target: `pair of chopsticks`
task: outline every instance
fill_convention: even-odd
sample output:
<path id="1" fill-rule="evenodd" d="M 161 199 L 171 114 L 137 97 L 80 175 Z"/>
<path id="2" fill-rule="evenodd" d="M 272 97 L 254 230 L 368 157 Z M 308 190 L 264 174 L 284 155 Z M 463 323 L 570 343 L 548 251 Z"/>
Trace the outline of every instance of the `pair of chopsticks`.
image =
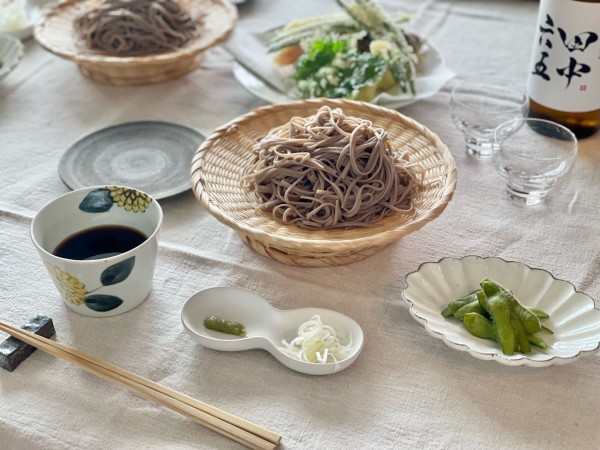
<path id="1" fill-rule="evenodd" d="M 0 331 L 7 333 L 18 339 L 51 355 L 69 362 L 104 379 L 126 388 L 134 393 L 154 401 L 250 448 L 257 449 L 276 449 L 281 439 L 280 435 L 226 412 L 118 367 L 104 362 L 51 340 L 6 323 L 0 322 Z"/>

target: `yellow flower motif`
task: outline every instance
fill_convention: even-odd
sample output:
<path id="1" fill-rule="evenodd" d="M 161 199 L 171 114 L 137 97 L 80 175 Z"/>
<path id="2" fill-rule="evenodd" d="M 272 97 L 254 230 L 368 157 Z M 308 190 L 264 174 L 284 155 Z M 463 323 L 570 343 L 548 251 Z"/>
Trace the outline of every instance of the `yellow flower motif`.
<path id="1" fill-rule="evenodd" d="M 111 199 L 120 207 L 123 208 L 127 211 L 140 212 L 144 212 L 152 200 L 150 196 L 134 189 L 129 189 L 119 186 L 106 186 L 110 192 Z"/>
<path id="2" fill-rule="evenodd" d="M 47 264 L 49 271 L 55 280 L 58 286 L 58 288 L 64 299 L 73 304 L 77 305 L 84 304 L 87 292 L 84 284 L 76 278 L 70 274 L 53 265 Z"/>

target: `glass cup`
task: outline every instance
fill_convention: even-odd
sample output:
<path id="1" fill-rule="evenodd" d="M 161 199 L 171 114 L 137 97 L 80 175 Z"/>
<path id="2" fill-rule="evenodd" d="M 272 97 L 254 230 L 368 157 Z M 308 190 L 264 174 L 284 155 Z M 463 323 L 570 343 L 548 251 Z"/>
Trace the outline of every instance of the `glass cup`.
<path id="1" fill-rule="evenodd" d="M 451 91 L 450 107 L 451 115 L 455 124 L 465 135 L 467 153 L 473 157 L 482 158 L 491 158 L 494 152 L 494 141 L 493 137 L 494 129 L 500 124 L 509 120 L 526 116 L 528 109 L 528 98 L 526 89 L 506 79 L 495 77 L 479 77 L 471 76 L 460 79 Z"/>
<path id="2" fill-rule="evenodd" d="M 82 315 L 94 317 L 109 317 L 129 311 L 142 303 L 150 293 L 158 248 L 157 236 L 162 222 L 163 214 L 160 205 L 146 193 L 132 188 L 108 185 L 84 188 L 67 193 L 50 202 L 35 215 L 31 227 L 31 238 L 50 276 L 68 308 Z"/>
<path id="3" fill-rule="evenodd" d="M 547 120 L 530 118 L 522 118 L 508 121 L 498 126 L 493 134 L 497 149 L 493 157 L 493 164 L 500 175 L 505 178 L 507 185 L 509 198 L 518 203 L 526 205 L 533 205 L 541 203 L 555 183 L 569 172 L 576 160 L 578 145 L 576 137 L 570 130 L 563 126 Z"/>

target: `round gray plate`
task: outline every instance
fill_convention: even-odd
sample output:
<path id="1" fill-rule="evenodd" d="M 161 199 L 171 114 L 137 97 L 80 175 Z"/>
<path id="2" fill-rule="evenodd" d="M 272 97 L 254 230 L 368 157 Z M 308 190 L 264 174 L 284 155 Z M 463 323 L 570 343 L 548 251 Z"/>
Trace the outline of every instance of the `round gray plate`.
<path id="1" fill-rule="evenodd" d="M 191 162 L 195 152 L 205 138 L 199 132 L 187 127 L 170 123 L 154 121 L 142 121 L 121 124 L 99 130 L 79 140 L 64 153 L 59 162 L 59 174 L 64 183 L 72 189 L 98 185 L 121 185 L 135 188 L 149 194 L 156 199 L 166 198 L 186 191 L 191 188 L 189 175 Z"/>

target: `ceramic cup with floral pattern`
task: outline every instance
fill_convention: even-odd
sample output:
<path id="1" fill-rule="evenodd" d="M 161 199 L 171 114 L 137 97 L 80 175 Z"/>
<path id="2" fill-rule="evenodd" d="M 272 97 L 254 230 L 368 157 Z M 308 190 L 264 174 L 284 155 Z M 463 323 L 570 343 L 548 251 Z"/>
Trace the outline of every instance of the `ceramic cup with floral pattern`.
<path id="1" fill-rule="evenodd" d="M 157 236 L 162 222 L 163 214 L 160 205 L 146 193 L 127 187 L 109 185 L 84 188 L 64 194 L 43 207 L 34 217 L 31 227 L 31 237 L 53 281 L 67 306 L 74 311 L 86 316 L 105 317 L 117 315 L 130 310 L 141 304 L 150 293 L 158 248 Z M 124 232 L 139 237 L 138 241 L 120 241 L 121 237 L 130 236 Z M 128 242 L 135 246 L 131 248 L 126 246 Z"/>

